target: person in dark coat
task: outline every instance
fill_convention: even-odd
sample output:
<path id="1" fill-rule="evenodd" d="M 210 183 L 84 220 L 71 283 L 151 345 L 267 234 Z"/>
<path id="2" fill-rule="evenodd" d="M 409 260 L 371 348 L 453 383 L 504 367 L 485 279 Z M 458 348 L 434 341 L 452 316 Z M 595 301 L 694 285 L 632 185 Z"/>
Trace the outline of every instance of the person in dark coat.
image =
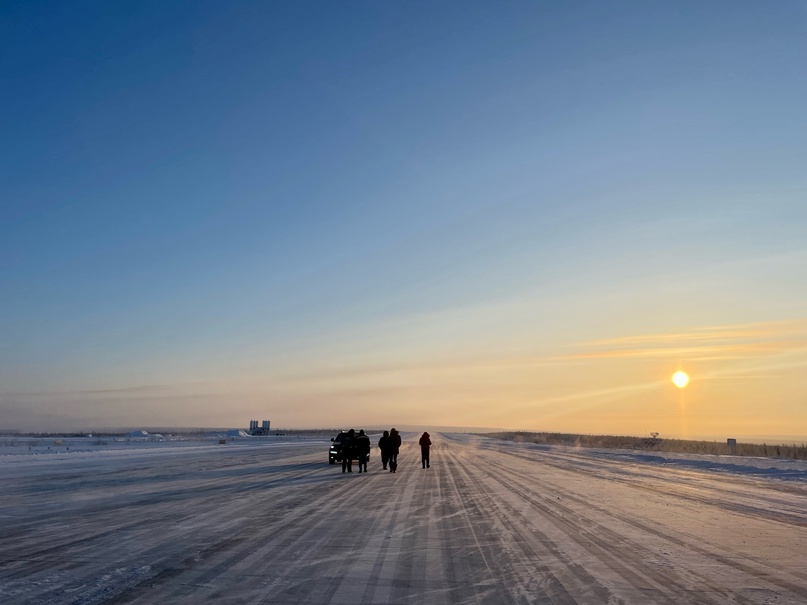
<path id="1" fill-rule="evenodd" d="M 358 473 L 367 472 L 367 462 L 371 448 L 370 440 L 363 429 L 361 429 L 355 439 L 355 445 L 358 458 L 359 468 Z"/>
<path id="2" fill-rule="evenodd" d="M 421 448 L 421 452 L 422 464 L 423 469 L 429 468 L 430 464 L 429 457 L 430 448 L 431 444 L 430 437 L 428 432 L 424 432 L 419 441 L 419 444 Z"/>
<path id="3" fill-rule="evenodd" d="M 398 456 L 401 443 L 401 438 L 398 432 L 394 427 L 390 431 L 390 436 L 389 461 L 390 471 L 394 473 L 397 471 L 398 462 L 397 457 Z"/>
<path id="4" fill-rule="evenodd" d="M 387 470 L 387 466 L 389 459 L 389 431 L 384 430 L 382 437 L 378 440 L 378 446 L 381 451 L 381 459 L 384 470 Z"/>
<path id="5" fill-rule="evenodd" d="M 342 472 L 352 472 L 352 459 L 354 454 L 355 442 L 355 433 L 354 429 L 350 429 L 342 441 L 341 451 L 342 463 Z"/>

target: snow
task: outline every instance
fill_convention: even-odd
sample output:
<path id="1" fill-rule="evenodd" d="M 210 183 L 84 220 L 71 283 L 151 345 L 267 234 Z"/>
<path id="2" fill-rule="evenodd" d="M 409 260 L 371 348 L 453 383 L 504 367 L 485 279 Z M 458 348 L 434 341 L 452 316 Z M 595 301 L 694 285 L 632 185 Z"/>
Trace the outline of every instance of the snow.
<path id="1" fill-rule="evenodd" d="M 327 462 L 328 438 L 242 437 L 155 441 L 98 439 L 0 439 L 0 604 L 182 603 L 703 603 L 794 604 L 807 602 L 807 463 L 802 461 L 571 448 L 507 442 L 469 434 L 434 434 L 430 469 L 421 469 L 416 432 L 405 435 L 397 474 L 382 471 L 376 448 L 367 474 L 345 474 Z"/>
<path id="2" fill-rule="evenodd" d="M 699 470 L 742 475 L 747 476 L 771 477 L 784 480 L 807 481 L 807 461 L 782 458 L 770 458 L 724 455 L 715 455 L 619 450 L 620 449 L 574 448 L 536 444 L 524 444 L 527 448 L 546 451 L 583 453 L 589 458 L 618 462 L 659 465 L 675 468 Z M 495 441 L 495 447 L 502 450 L 510 446 L 508 441 Z"/>
<path id="3" fill-rule="evenodd" d="M 250 434 L 243 430 L 239 429 L 233 429 L 225 432 L 223 436 L 230 437 L 250 437 Z"/>

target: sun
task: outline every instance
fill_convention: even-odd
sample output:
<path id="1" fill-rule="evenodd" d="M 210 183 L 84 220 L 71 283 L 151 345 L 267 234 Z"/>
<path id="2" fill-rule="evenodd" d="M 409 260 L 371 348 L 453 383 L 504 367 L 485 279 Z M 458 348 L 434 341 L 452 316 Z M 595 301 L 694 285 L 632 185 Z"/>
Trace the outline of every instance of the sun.
<path id="1" fill-rule="evenodd" d="M 679 370 L 672 375 L 672 381 L 678 389 L 683 389 L 689 382 L 689 376 L 684 372 Z"/>

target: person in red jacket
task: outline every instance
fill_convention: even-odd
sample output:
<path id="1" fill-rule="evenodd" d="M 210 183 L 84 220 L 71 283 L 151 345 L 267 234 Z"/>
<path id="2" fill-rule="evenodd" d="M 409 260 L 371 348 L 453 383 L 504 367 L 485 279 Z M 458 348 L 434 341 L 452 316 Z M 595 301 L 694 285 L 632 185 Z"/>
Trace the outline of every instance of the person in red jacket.
<path id="1" fill-rule="evenodd" d="M 421 448 L 421 452 L 422 464 L 423 469 L 429 468 L 430 464 L 429 457 L 430 448 L 431 444 L 430 437 L 428 432 L 424 432 L 419 441 L 419 444 Z"/>

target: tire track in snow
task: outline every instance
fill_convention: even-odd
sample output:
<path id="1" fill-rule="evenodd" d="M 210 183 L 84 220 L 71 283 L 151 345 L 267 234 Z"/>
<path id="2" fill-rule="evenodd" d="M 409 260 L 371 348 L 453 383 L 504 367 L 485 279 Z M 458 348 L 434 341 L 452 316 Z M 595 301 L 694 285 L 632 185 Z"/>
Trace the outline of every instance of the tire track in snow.
<path id="1" fill-rule="evenodd" d="M 271 510 L 283 512 L 277 516 L 264 514 L 260 505 L 262 501 L 256 493 L 254 499 L 239 515 L 241 519 L 239 530 L 243 539 L 238 549 L 221 549 L 205 550 L 182 562 L 189 570 L 188 577 L 169 594 L 169 602 L 192 602 L 198 588 L 202 587 L 210 592 L 210 597 L 220 597 L 215 582 L 223 577 L 228 585 L 237 577 L 244 589 L 266 582 L 267 575 L 262 573 L 266 566 L 285 558 L 296 558 L 297 541 L 285 538 L 298 532 L 316 532 L 317 527 L 309 527 L 310 507 L 324 506 L 333 496 L 334 485 L 325 485 L 325 492 L 318 495 L 311 501 L 307 501 L 307 492 L 293 488 L 273 502 Z M 282 489 L 283 484 L 293 486 L 295 480 L 303 479 L 308 475 L 319 475 L 321 469 L 317 468 L 302 476 L 281 475 L 272 482 L 276 489 Z"/>
<path id="2" fill-rule="evenodd" d="M 567 471 L 574 469 L 595 478 L 602 478 L 605 474 L 611 480 L 636 489 L 642 489 L 665 497 L 673 495 L 698 503 L 719 507 L 730 513 L 744 514 L 755 519 L 763 516 L 775 521 L 801 527 L 807 527 L 807 518 L 799 503 L 793 503 L 794 498 L 802 501 L 807 495 L 807 487 L 774 481 L 764 482 L 764 490 L 760 490 L 760 481 L 766 481 L 758 478 L 728 477 L 714 473 L 709 476 L 710 490 L 723 494 L 720 498 L 704 498 L 699 492 L 699 485 L 693 482 L 703 475 L 697 471 L 665 467 L 655 468 L 633 462 L 593 460 L 585 455 L 571 453 L 563 455 L 543 450 L 531 450 L 539 456 L 542 463 Z M 503 451 L 499 453 L 535 463 L 537 457 L 524 454 L 518 454 L 511 451 Z M 781 497 L 774 497 L 771 493 L 780 493 L 789 497 L 790 501 L 785 501 Z M 747 489 L 752 490 L 752 496 L 747 495 Z M 655 481 L 652 485 L 642 481 Z M 792 512 L 781 510 L 789 507 Z M 750 500 L 747 504 L 740 501 Z"/>
<path id="3" fill-rule="evenodd" d="M 606 527 L 566 506 L 550 501 L 532 485 L 512 481 L 513 474 L 505 466 L 492 462 L 490 466 L 499 472 L 488 475 L 491 480 L 505 488 L 510 493 L 516 493 L 547 521 L 563 534 L 563 544 L 575 543 L 580 551 L 596 559 L 598 563 L 617 575 L 621 581 L 639 591 L 648 602 L 661 602 L 671 604 L 686 602 L 695 604 L 712 605 L 723 602 L 724 595 L 719 596 L 717 600 L 690 588 L 691 580 L 679 577 L 671 570 L 664 572 L 648 567 L 645 563 L 652 554 L 646 547 L 643 541 L 635 541 Z M 534 525 L 534 521 L 511 504 L 504 504 L 512 518 L 520 517 L 524 526 Z M 571 562 L 572 556 L 558 550 L 555 554 L 561 559 Z M 569 498 L 568 492 L 555 490 L 564 494 L 563 498 Z M 545 540 L 551 540 L 544 532 Z M 510 481 L 502 478 L 509 475 Z M 595 585 L 603 586 L 597 581 Z M 598 595 L 601 599 L 606 595 Z"/>
<path id="4" fill-rule="evenodd" d="M 600 602 L 608 602 L 607 595 L 603 595 L 595 580 L 585 569 L 572 563 L 557 546 L 545 535 L 539 534 L 543 546 L 549 548 L 542 553 L 531 545 L 531 539 L 526 536 L 522 528 L 515 524 L 509 513 L 502 508 L 500 496 L 485 486 L 479 476 L 484 465 L 463 465 L 463 459 L 474 459 L 466 452 L 454 455 L 459 472 L 455 480 L 468 486 L 465 491 L 474 499 L 476 509 L 490 515 L 493 525 L 490 531 L 496 535 L 504 537 L 501 545 L 504 552 L 516 559 L 512 561 L 509 573 L 498 572 L 494 575 L 507 578 L 506 584 L 512 595 L 513 603 L 533 603 L 557 605 L 573 605 L 578 602 L 567 590 L 557 576 L 545 563 L 549 555 L 563 561 L 566 567 L 575 577 L 577 581 L 589 587 L 589 589 L 606 597 Z"/>
<path id="5" fill-rule="evenodd" d="M 774 537 L 790 540 L 787 552 L 800 556 L 807 534 L 798 524 L 773 523 L 766 506 L 793 516 L 799 492 L 790 488 L 765 492 L 761 481 L 701 481 L 695 472 L 661 468 L 649 470 L 616 459 L 589 464 L 577 455 L 546 457 L 532 447 L 494 447 L 479 438 L 435 436 L 431 470 L 421 470 L 415 438 L 406 434 L 398 474 L 384 473 L 375 459 L 368 475 L 345 475 L 323 461 L 324 444 L 311 443 L 293 450 L 197 449 L 179 456 L 167 454 L 84 462 L 58 461 L 59 474 L 48 464 L 0 466 L 0 481 L 15 480 L 11 495 L 0 494 L 7 541 L 0 543 L 0 601 L 5 605 L 80 605 L 169 602 L 181 605 L 210 601 L 221 603 L 448 603 L 466 605 L 491 602 L 563 605 L 597 603 L 725 603 L 757 605 L 768 602 L 791 605 L 807 602 L 807 578 L 796 564 L 778 570 L 770 563 L 724 551 L 726 536 L 683 534 L 663 516 L 663 497 L 681 506 L 695 518 L 704 511 L 731 519 L 753 519 Z M 745 507 L 744 512 L 719 506 L 721 497 L 736 497 Z M 641 512 L 630 505 L 635 493 L 649 503 Z M 662 483 L 668 473 L 674 483 L 672 493 L 663 494 Z M 36 487 L 37 477 L 51 476 L 47 489 Z M 29 560 L 18 555 L 45 551 L 45 556 Z M 684 497 L 700 496 L 707 505 Z"/>
<path id="6" fill-rule="evenodd" d="M 153 547 L 135 556 L 152 563 L 144 566 L 133 566 L 139 570 L 151 570 L 144 579 L 140 573 L 139 582 L 133 586 L 124 583 L 118 592 L 135 591 L 140 586 L 150 586 L 175 576 L 171 571 L 185 568 L 176 564 L 187 556 L 188 551 L 200 550 L 207 553 L 229 549 L 237 542 L 232 539 L 233 527 L 230 523 L 199 525 L 197 531 L 192 534 L 186 531 L 174 531 L 164 523 L 176 519 L 176 512 L 170 502 L 164 503 L 157 498 L 151 506 L 132 509 L 125 500 L 118 509 L 100 517 L 135 519 L 125 526 L 119 527 L 84 538 L 60 543 L 48 552 L 59 552 L 62 558 L 68 557 L 78 568 L 74 574 L 73 588 L 98 584 L 97 578 L 116 577 L 116 570 L 123 568 L 120 563 L 121 555 L 131 559 L 131 546 L 143 542 Z M 193 505 L 216 511 L 220 503 L 227 502 L 227 510 L 236 515 L 244 503 L 239 504 L 238 496 L 246 486 L 236 478 L 228 483 L 228 491 L 223 493 L 219 486 L 216 497 L 203 499 Z M 81 532 L 88 523 L 77 520 L 75 524 L 67 523 L 69 532 L 53 532 L 55 536 Z M 115 594 L 114 587 L 101 582 L 98 589 L 107 603 Z M 163 536 L 149 536 L 138 530 L 151 525 L 150 533 L 163 532 Z M 94 567 L 91 574 L 82 576 L 79 571 L 83 567 Z M 191 499 L 204 490 L 204 481 L 198 490 L 191 492 Z M 33 576 L 38 570 L 26 565 L 25 572 Z M 45 528 L 43 535 L 48 536 L 52 533 Z M 94 512 L 98 507 L 89 506 L 89 510 Z M 210 541 L 214 546 L 204 546 Z M 91 515 L 93 521 L 99 520 Z"/>
<path id="7" fill-rule="evenodd" d="M 791 570 L 790 575 L 795 576 L 793 581 L 781 577 L 783 571 L 780 567 L 767 564 L 763 561 L 744 558 L 741 562 L 711 547 L 698 545 L 702 542 L 697 535 L 687 535 L 685 540 L 659 525 L 652 526 L 613 508 L 606 509 L 567 490 L 563 494 L 567 500 L 575 502 L 581 506 L 597 512 L 606 517 L 612 517 L 624 524 L 632 526 L 650 538 L 645 540 L 648 544 L 653 540 L 666 541 L 676 546 L 693 552 L 707 561 L 713 561 L 754 577 L 767 585 L 772 585 L 797 595 L 807 602 L 807 590 L 804 583 L 807 579 L 807 574 Z M 728 496 L 723 492 L 718 490 L 713 497 L 700 497 L 698 503 L 715 506 L 724 512 L 734 512 L 748 517 L 747 508 L 740 511 L 732 509 L 726 510 L 721 501 Z M 694 565 L 688 569 L 688 573 L 698 577 L 703 582 L 709 584 L 714 582 L 713 576 L 703 576 Z M 526 483 L 522 483 L 522 489 L 528 489 L 532 477 L 517 472 Z M 559 509 L 563 509 L 568 517 L 577 513 L 562 505 L 557 505 Z M 564 491 L 561 485 L 546 483 L 554 490 L 558 492 Z M 679 497 L 685 500 L 692 500 L 674 493 L 663 495 L 667 498 Z M 733 591 L 733 587 L 725 584 L 721 590 L 727 594 Z M 763 520 L 778 521 L 764 514 Z M 602 525 L 598 525 L 594 530 L 602 531 Z M 632 547 L 637 549 L 643 545 L 639 544 Z M 543 462 L 534 458 L 533 462 Z"/>
<path id="8" fill-rule="evenodd" d="M 432 453 L 432 458 L 435 463 L 433 470 L 437 468 L 440 520 L 437 525 L 445 571 L 446 585 L 453 588 L 449 594 L 449 602 L 459 604 L 482 603 L 484 598 L 479 589 L 479 579 L 485 571 L 488 579 L 492 578 L 493 574 L 476 537 L 465 507 L 465 500 L 453 480 L 454 469 L 451 458 L 447 453 L 445 444 L 438 444 L 436 448 L 437 457 Z M 470 533 L 476 546 L 475 551 L 463 544 L 458 547 L 454 544 L 456 537 Z"/>

